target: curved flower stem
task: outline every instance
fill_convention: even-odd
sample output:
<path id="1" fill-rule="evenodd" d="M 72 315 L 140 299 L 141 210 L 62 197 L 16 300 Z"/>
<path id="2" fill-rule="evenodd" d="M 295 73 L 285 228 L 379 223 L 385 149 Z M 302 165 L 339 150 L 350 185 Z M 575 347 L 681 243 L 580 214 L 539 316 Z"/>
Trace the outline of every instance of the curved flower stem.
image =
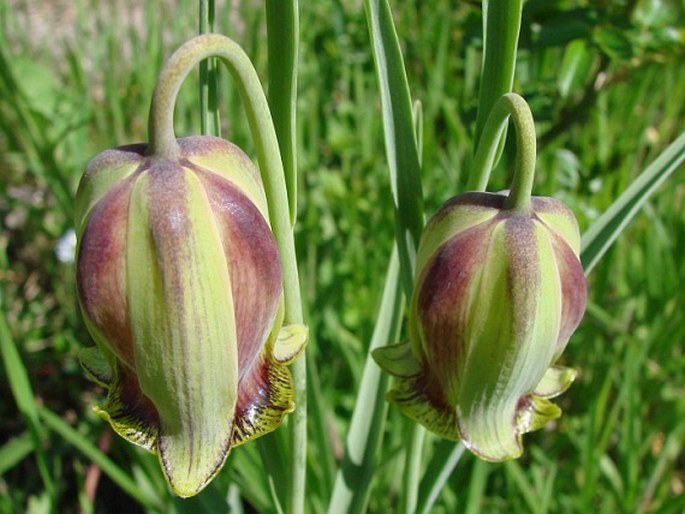
<path id="1" fill-rule="evenodd" d="M 149 119 L 149 153 L 152 158 L 171 159 L 178 157 L 179 151 L 173 128 L 173 109 L 180 86 L 190 70 L 202 60 L 211 57 L 218 57 L 230 71 L 237 84 L 254 140 L 259 166 L 267 197 L 270 222 L 280 253 L 283 269 L 285 305 L 285 323 L 302 323 L 302 309 L 293 231 L 290 221 L 288 199 L 282 162 L 270 112 L 260 81 L 250 60 L 238 44 L 224 36 L 215 34 L 199 35 L 188 41 L 173 54 L 163 69 L 154 92 Z M 306 388 L 306 378 L 295 376 L 296 395 Z M 290 476 L 291 483 L 296 484 L 302 481 Z M 296 495 L 303 499 L 303 491 L 298 491 Z M 303 424 L 301 415 L 298 424 Z"/>
<path id="2" fill-rule="evenodd" d="M 516 159 L 516 167 L 507 204 L 507 208 L 526 210 L 529 206 L 535 170 L 536 152 L 536 142 L 534 121 L 529 106 L 522 97 L 514 93 L 507 93 L 499 98 L 494 105 L 485 125 L 480 142 L 477 149 L 467 188 L 472 191 L 484 191 L 487 185 L 494 161 L 500 137 L 506 126 L 510 116 L 516 129 L 517 154 Z"/>

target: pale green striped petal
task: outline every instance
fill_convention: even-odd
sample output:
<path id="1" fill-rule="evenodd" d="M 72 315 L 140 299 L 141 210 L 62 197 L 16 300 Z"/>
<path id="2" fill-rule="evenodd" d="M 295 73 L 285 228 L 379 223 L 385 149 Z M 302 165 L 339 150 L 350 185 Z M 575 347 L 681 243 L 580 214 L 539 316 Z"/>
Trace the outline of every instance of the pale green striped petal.
<path id="1" fill-rule="evenodd" d="M 128 288 L 137 373 L 142 390 L 156 406 L 160 420 L 158 447 L 162 464 L 172 489 L 180 496 L 190 496 L 197 493 L 219 470 L 228 452 L 233 425 L 233 413 L 236 405 L 238 378 L 236 331 L 229 275 L 217 230 L 204 193 L 197 178 L 174 162 L 154 162 L 149 172 L 138 180 L 131 197 L 128 248 Z"/>

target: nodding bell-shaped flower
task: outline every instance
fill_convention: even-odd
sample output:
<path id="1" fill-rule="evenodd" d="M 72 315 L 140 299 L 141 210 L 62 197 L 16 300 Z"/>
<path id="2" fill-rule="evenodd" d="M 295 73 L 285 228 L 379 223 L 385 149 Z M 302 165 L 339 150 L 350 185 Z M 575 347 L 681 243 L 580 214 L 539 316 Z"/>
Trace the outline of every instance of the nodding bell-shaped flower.
<path id="1" fill-rule="evenodd" d="M 575 377 L 574 370 L 554 365 L 582 317 L 586 302 L 586 283 L 578 256 L 580 243 L 578 227 L 572 212 L 557 200 L 534 196 L 528 209 L 507 208 L 507 195 L 473 192 L 453 197 L 440 209 L 427 226 L 420 242 L 417 258 L 417 280 L 411 304 L 409 327 L 410 343 L 377 349 L 373 356 L 384 369 L 399 378 L 387 397 L 407 415 L 443 437 L 461 441 L 483 460 L 498 461 L 519 457 L 522 452 L 522 434 L 539 428 L 562 413 L 550 400 L 567 389 Z"/>
<path id="2" fill-rule="evenodd" d="M 207 136 L 178 139 L 178 159 L 166 159 L 146 155 L 147 145 L 132 145 L 104 151 L 89 163 L 77 193 L 76 220 L 78 239 L 77 270 L 77 292 L 87 326 L 98 346 L 82 353 L 82 362 L 88 373 L 108 390 L 107 401 L 95 411 L 126 439 L 157 454 L 172 490 L 181 497 L 196 495 L 219 472 L 231 448 L 273 430 L 294 407 L 292 378 L 286 366 L 298 355 L 307 340 L 306 327 L 295 325 L 282 327 L 282 268 L 269 221 L 261 178 L 248 157 L 229 141 Z"/>

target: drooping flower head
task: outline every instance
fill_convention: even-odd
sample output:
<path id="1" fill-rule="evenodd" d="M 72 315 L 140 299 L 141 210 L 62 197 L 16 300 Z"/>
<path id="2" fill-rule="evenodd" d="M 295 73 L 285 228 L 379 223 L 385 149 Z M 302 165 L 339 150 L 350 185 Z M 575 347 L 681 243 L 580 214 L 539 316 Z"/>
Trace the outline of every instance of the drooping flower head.
<path id="1" fill-rule="evenodd" d="M 522 434 L 539 428 L 560 415 L 560 409 L 548 400 L 564 392 L 575 377 L 574 371 L 554 365 L 583 316 L 586 300 L 586 284 L 579 258 L 580 239 L 577 224 L 570 210 L 552 198 L 533 197 L 528 209 L 508 208 L 506 194 L 471 192 L 452 198 L 436 214 L 426 227 L 418 248 L 416 285 L 411 303 L 409 326 L 410 343 L 379 349 L 373 354 L 379 364 L 399 379 L 387 397 L 406 414 L 440 435 L 455 440 L 462 440 L 469 449 L 486 460 L 497 461 L 518 457 L 522 451 Z"/>
<path id="2" fill-rule="evenodd" d="M 248 157 L 229 141 L 207 136 L 178 139 L 179 158 L 165 159 L 146 155 L 147 145 L 133 145 L 105 151 L 90 161 L 77 193 L 76 222 L 78 239 L 77 292 L 87 326 L 98 346 L 83 353 L 82 363 L 90 374 L 108 389 L 107 402 L 96 410 L 125 439 L 157 453 L 171 488 L 182 497 L 198 493 L 220 470 L 231 448 L 274 429 L 294 407 L 292 379 L 286 365 L 298 355 L 307 339 L 304 326 L 282 327 L 282 272 L 278 251 L 270 228 L 261 178 Z"/>

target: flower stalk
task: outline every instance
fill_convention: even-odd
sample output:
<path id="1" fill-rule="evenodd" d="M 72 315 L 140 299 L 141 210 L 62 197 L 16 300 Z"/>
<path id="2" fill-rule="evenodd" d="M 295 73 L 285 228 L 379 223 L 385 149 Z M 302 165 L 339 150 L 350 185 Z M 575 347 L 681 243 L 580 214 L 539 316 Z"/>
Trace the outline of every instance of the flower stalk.
<path id="1" fill-rule="evenodd" d="M 238 44 L 223 35 L 209 34 L 196 37 L 185 44 L 174 53 L 163 69 L 154 92 L 148 124 L 150 137 L 149 154 L 157 158 L 172 159 L 179 155 L 173 127 L 173 108 L 181 85 L 187 75 L 200 61 L 209 57 L 217 57 L 228 69 L 236 81 L 254 139 L 258 161 L 268 203 L 269 217 L 283 263 L 285 306 L 285 323 L 302 323 L 302 313 L 297 265 L 293 231 L 290 222 L 289 208 L 283 166 L 268 104 L 251 61 Z"/>
<path id="2" fill-rule="evenodd" d="M 521 96 L 515 93 L 507 93 L 498 99 L 487 119 L 480 142 L 477 148 L 467 188 L 468 191 L 485 191 L 495 161 L 499 140 L 506 127 L 510 117 L 516 129 L 516 141 L 517 149 L 516 166 L 508 206 L 523 210 L 529 207 L 535 171 L 536 153 L 536 139 L 534 121 L 529 106 Z"/>

